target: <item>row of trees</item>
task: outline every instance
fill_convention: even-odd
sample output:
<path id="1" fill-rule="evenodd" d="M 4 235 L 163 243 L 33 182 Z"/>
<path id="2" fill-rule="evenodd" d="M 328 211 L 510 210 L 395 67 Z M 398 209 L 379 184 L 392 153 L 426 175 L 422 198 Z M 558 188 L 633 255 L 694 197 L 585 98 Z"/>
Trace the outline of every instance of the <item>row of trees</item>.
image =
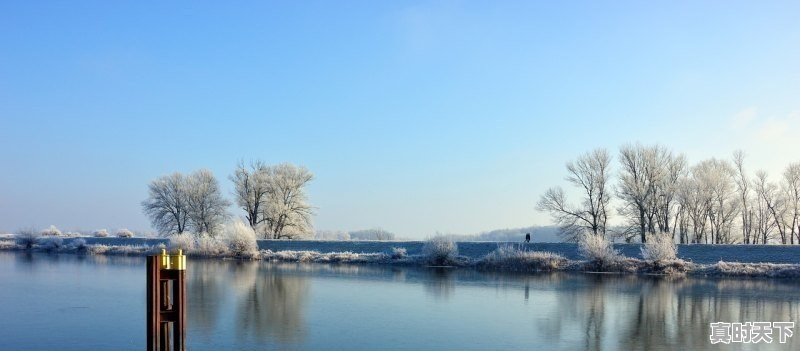
<path id="1" fill-rule="evenodd" d="M 761 169 L 752 176 L 745 170 L 745 153 L 736 150 L 730 160 L 711 158 L 690 166 L 685 157 L 659 145 L 630 144 L 621 147 L 618 156 L 619 170 L 615 176 L 611 170 L 612 158 L 606 149 L 595 149 L 567 163 L 567 181 L 579 189 L 581 200 L 578 205 L 570 205 L 563 189 L 559 187 L 550 188 L 542 196 L 537 205 L 538 210 L 550 213 L 567 240 L 575 240 L 584 232 L 632 241 L 636 239 L 646 243 L 649 233 L 670 233 L 679 243 L 754 244 L 778 243 L 789 244 L 800 243 L 800 162 L 790 164 L 776 181 L 769 180 L 767 173 Z M 616 214 L 622 218 L 621 225 L 609 226 L 609 219 Z"/>
<path id="2" fill-rule="evenodd" d="M 230 178 L 234 185 L 235 203 L 244 210 L 248 223 L 261 237 L 274 239 L 298 237 L 311 234 L 313 230 L 311 220 L 313 209 L 308 203 L 304 186 L 313 179 L 313 175 L 305 168 L 286 163 L 271 166 L 257 160 L 248 166 L 240 163 Z M 188 232 L 200 234 L 205 233 L 214 236 L 220 233 L 224 224 L 231 216 L 228 210 L 232 203 L 224 198 L 217 180 L 211 171 L 204 169 L 185 175 L 177 172 L 154 180 L 149 184 L 149 196 L 142 204 L 144 212 L 149 218 L 154 228 L 164 235 Z"/>

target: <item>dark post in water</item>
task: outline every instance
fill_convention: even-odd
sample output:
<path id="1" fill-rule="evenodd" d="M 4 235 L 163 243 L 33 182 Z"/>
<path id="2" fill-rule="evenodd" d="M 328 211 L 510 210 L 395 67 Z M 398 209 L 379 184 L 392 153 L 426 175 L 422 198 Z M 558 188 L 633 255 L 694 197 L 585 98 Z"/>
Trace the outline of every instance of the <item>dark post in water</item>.
<path id="1" fill-rule="evenodd" d="M 185 351 L 186 307 L 186 282 L 185 278 L 186 258 L 179 249 L 177 255 L 167 255 L 166 250 L 162 250 L 162 255 L 147 256 L 147 351 Z"/>

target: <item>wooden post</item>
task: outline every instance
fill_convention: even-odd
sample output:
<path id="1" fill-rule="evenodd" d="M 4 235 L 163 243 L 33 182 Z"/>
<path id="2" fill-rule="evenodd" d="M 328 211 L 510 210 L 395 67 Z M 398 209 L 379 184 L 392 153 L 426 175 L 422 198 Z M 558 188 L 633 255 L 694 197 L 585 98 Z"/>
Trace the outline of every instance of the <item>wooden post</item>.
<path id="1" fill-rule="evenodd" d="M 162 250 L 162 254 L 157 256 L 147 256 L 147 351 L 185 351 L 186 323 L 186 282 L 185 278 L 186 258 L 179 249 L 177 255 L 167 255 L 165 250 Z"/>

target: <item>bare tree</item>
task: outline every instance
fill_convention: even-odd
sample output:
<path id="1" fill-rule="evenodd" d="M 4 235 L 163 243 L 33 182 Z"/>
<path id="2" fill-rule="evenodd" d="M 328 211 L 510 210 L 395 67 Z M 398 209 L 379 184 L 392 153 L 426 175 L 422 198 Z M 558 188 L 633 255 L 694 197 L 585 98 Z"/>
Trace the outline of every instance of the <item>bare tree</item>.
<path id="1" fill-rule="evenodd" d="M 230 205 L 230 202 L 224 199 L 219 188 L 219 184 L 212 172 L 206 169 L 202 169 L 195 172 L 186 178 L 187 185 L 186 187 L 187 199 L 189 210 L 189 221 L 194 232 L 198 234 L 205 233 L 214 236 L 221 231 L 223 225 L 228 216 L 227 209 Z"/>
<path id="2" fill-rule="evenodd" d="M 378 240 L 380 241 L 395 240 L 395 234 L 379 228 L 368 229 L 360 230 L 349 232 L 349 237 L 354 240 Z"/>
<path id="3" fill-rule="evenodd" d="M 750 181 L 744 169 L 744 160 L 745 156 L 743 150 L 736 150 L 733 155 L 735 170 L 735 180 L 739 196 L 739 200 L 741 205 L 741 224 L 743 243 L 746 244 L 750 244 L 753 233 L 753 223 L 755 214 L 751 208 L 751 196 Z"/>
<path id="4" fill-rule="evenodd" d="M 222 197 L 218 183 L 212 172 L 204 169 L 195 172 L 187 176 L 177 172 L 170 175 L 157 178 L 149 186 L 149 196 L 142 204 L 144 212 L 150 219 L 153 226 L 163 235 L 178 234 L 192 230 L 197 234 L 204 233 L 215 235 L 219 230 L 227 216 L 227 208 L 231 204 Z"/>
<path id="5" fill-rule="evenodd" d="M 575 241 L 585 232 L 605 236 L 608 218 L 607 209 L 611 196 L 608 190 L 608 182 L 610 175 L 610 165 L 611 159 L 606 149 L 598 149 L 582 155 L 574 162 L 567 162 L 568 175 L 565 179 L 574 186 L 579 188 L 582 194 L 581 206 L 572 206 L 568 204 L 563 190 L 559 187 L 550 188 L 541 198 L 537 206 L 538 211 L 549 212 L 554 220 L 561 228 L 561 234 L 566 240 Z"/>
<path id="6" fill-rule="evenodd" d="M 685 178 L 682 182 L 678 192 L 678 200 L 686 218 L 687 231 L 681 241 L 683 243 L 701 243 L 708 240 L 705 235 L 707 219 L 708 208 L 710 204 L 709 196 L 705 194 L 701 188 L 697 179 L 694 176 Z M 688 234 L 688 226 L 691 225 L 691 230 L 692 236 L 690 241 Z"/>
<path id="7" fill-rule="evenodd" d="M 306 184 L 312 180 L 314 176 L 304 167 L 285 163 L 267 168 L 268 189 L 266 205 L 261 209 L 264 225 L 260 228 L 265 237 L 270 237 L 275 239 L 290 238 L 312 234 L 313 230 L 311 220 L 313 209 L 308 200 L 305 191 Z"/>
<path id="8" fill-rule="evenodd" d="M 767 181 L 768 176 L 764 170 L 756 172 L 756 177 L 753 182 L 754 191 L 756 196 L 754 222 L 755 230 L 754 243 L 761 239 L 761 244 L 768 244 L 773 237 L 774 229 L 780 229 L 775 220 L 777 213 L 781 211 L 778 207 L 777 190 L 777 186 Z M 785 244 L 785 235 L 783 241 Z"/>
<path id="9" fill-rule="evenodd" d="M 236 200 L 236 204 L 244 210 L 246 214 L 245 216 L 251 228 L 255 229 L 265 220 L 261 213 L 265 209 L 270 189 L 268 167 L 262 161 L 253 161 L 248 168 L 241 161 L 237 166 L 236 171 L 228 178 L 234 183 L 235 189 L 234 193 Z"/>
<path id="10" fill-rule="evenodd" d="M 151 182 L 148 188 L 149 192 L 149 197 L 142 204 L 144 213 L 149 217 L 154 228 L 162 234 L 170 234 L 181 233 L 187 230 L 187 225 L 189 221 L 189 204 L 187 200 L 186 182 L 185 177 L 181 174 L 176 172 L 170 175 L 160 177 Z"/>
<path id="11" fill-rule="evenodd" d="M 682 181 L 687 175 L 688 168 L 686 158 L 683 154 L 674 155 L 671 151 L 666 150 L 661 153 L 662 156 L 660 161 L 664 170 L 658 173 L 661 177 L 654 180 L 658 200 L 654 205 L 653 212 L 657 213 L 656 218 L 658 228 L 660 232 L 669 233 L 672 224 L 673 231 L 672 236 L 674 240 L 674 230 L 677 225 L 678 210 L 679 204 L 677 200 L 679 187 Z M 671 220 L 673 214 L 675 219 Z"/>
<path id="12" fill-rule="evenodd" d="M 780 222 L 788 236 L 790 244 L 794 244 L 796 238 L 800 244 L 800 228 L 797 227 L 800 225 L 800 161 L 789 165 L 784 171 L 781 190 L 785 207 L 785 212 Z"/>
<path id="13" fill-rule="evenodd" d="M 733 243 L 737 240 L 730 235 L 734 220 L 739 214 L 739 204 L 735 193 L 733 176 L 735 172 L 729 162 L 713 158 L 701 162 L 693 167 L 692 172 L 703 198 L 708 202 L 707 213 L 710 226 L 710 238 L 712 243 Z"/>
<path id="14" fill-rule="evenodd" d="M 625 145 L 621 147 L 619 157 L 621 168 L 619 178 L 620 182 L 617 190 L 617 194 L 623 202 L 623 206 L 619 209 L 620 214 L 628 218 L 632 225 L 638 227 L 641 242 L 646 242 L 646 232 L 656 232 L 657 223 L 659 218 L 658 214 L 662 212 L 660 231 L 669 231 L 669 207 L 675 197 L 675 184 L 683 171 L 681 167 L 685 167 L 685 160 L 681 157 L 674 158 L 671 152 L 662 146 L 656 145 L 647 147 L 637 143 L 633 145 Z M 671 179 L 670 166 L 674 168 L 674 179 Z M 674 161 L 674 165 L 669 164 Z"/>

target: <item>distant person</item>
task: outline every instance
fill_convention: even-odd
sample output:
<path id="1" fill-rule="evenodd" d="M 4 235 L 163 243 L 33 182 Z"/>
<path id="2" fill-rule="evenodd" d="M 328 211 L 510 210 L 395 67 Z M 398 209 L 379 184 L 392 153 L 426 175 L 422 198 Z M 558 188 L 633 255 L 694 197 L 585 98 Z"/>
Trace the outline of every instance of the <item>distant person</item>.
<path id="1" fill-rule="evenodd" d="M 526 243 L 529 243 L 531 238 L 530 233 L 526 233 L 525 240 Z"/>

